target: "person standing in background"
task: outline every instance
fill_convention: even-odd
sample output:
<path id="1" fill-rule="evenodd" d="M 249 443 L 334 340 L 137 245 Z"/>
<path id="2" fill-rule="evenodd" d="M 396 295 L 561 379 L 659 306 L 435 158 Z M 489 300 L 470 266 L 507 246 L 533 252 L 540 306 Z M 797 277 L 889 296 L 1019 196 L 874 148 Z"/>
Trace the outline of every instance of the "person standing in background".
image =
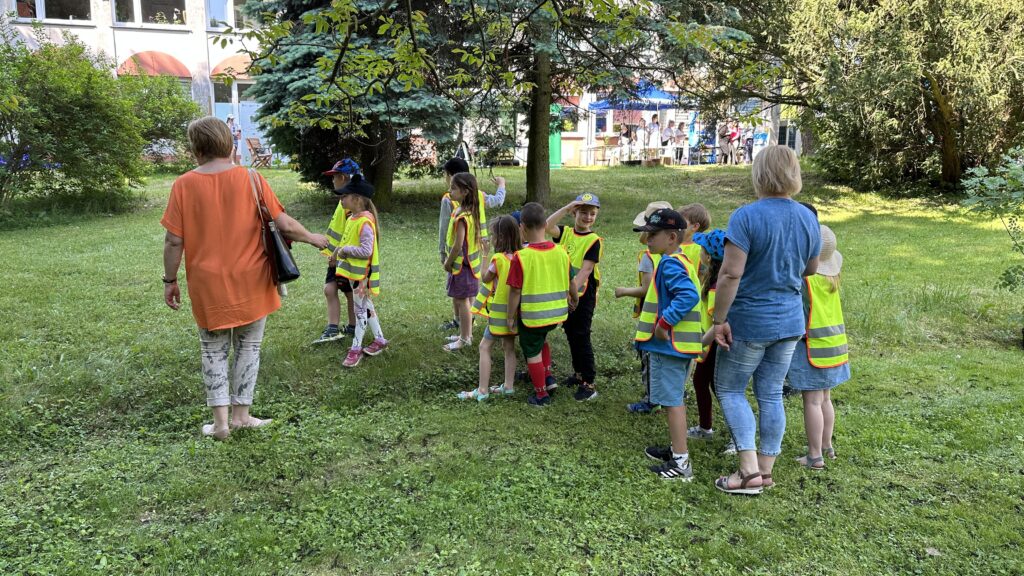
<path id="1" fill-rule="evenodd" d="M 234 114 L 228 114 L 227 117 L 226 123 L 231 133 L 233 145 L 232 158 L 232 163 L 236 165 L 241 165 L 241 147 L 242 132 L 240 127 L 237 122 Z"/>

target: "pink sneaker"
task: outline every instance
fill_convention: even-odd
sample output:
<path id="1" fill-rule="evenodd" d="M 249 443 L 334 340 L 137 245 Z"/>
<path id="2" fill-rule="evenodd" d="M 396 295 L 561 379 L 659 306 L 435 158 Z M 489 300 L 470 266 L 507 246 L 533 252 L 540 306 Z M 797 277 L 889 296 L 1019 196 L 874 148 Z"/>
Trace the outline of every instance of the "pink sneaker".
<path id="1" fill-rule="evenodd" d="M 363 349 L 351 348 L 348 352 L 346 357 L 342 365 L 349 368 L 357 366 L 359 363 L 363 354 Z"/>
<path id="2" fill-rule="evenodd" d="M 383 339 L 376 339 L 369 345 L 363 349 L 363 353 L 369 356 L 375 356 L 379 354 L 388 347 L 388 341 Z"/>

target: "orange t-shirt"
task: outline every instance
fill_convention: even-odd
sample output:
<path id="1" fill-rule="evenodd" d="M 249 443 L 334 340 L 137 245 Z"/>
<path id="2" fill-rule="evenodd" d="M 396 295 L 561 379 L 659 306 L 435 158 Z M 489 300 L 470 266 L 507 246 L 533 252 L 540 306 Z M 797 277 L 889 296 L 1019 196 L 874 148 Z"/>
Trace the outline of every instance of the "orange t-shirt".
<path id="1" fill-rule="evenodd" d="M 165 229 L 184 240 L 185 268 L 193 314 L 198 325 L 208 330 L 222 330 L 251 323 L 278 309 L 282 303 L 272 280 L 270 268 L 260 237 L 260 224 L 247 170 L 241 166 L 214 174 L 206 174 L 189 171 L 175 180 L 161 224 Z M 273 219 L 285 211 L 264 177 L 260 175 L 264 199 Z"/>

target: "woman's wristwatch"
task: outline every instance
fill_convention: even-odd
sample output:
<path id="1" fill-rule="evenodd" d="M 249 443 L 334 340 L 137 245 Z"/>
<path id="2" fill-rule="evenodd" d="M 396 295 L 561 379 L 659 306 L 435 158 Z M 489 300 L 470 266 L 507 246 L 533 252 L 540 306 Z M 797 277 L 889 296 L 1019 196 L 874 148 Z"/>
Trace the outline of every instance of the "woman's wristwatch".
<path id="1" fill-rule="evenodd" d="M 178 279 L 176 277 L 170 280 L 167 279 L 162 277 L 162 282 L 165 284 L 172 284 L 177 283 Z"/>

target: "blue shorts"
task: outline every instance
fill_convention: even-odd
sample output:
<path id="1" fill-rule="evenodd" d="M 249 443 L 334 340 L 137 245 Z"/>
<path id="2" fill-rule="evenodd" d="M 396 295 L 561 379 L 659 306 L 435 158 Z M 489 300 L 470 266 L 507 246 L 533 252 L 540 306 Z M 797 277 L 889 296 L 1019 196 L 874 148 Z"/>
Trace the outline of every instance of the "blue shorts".
<path id="1" fill-rule="evenodd" d="M 691 359 L 654 352 L 650 352 L 650 397 L 649 401 L 654 404 L 670 407 L 684 406 L 684 391 Z"/>

